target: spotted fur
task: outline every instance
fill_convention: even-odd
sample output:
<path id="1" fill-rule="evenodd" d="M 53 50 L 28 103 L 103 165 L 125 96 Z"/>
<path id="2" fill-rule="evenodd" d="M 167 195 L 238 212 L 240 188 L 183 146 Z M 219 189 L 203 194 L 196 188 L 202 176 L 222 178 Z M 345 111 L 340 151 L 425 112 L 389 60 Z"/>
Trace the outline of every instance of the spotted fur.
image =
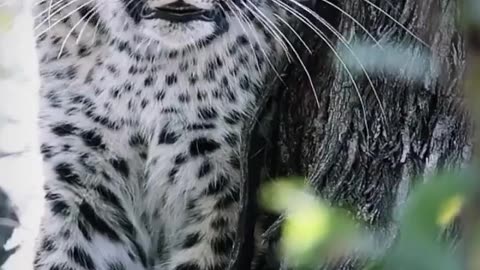
<path id="1" fill-rule="evenodd" d="M 241 187 L 239 151 L 245 119 L 252 117 L 267 71 L 282 55 L 279 45 L 258 19 L 243 4 L 243 0 L 187 0 L 190 4 L 206 9 L 214 9 L 219 12 L 213 21 L 195 21 L 181 24 L 158 20 L 147 20 L 140 15 L 144 9 L 168 4 L 168 0 L 129 1 L 125 0 L 44 0 L 37 8 L 38 49 L 42 82 L 40 123 L 41 127 L 41 145 L 46 173 L 46 212 L 40 234 L 35 268 L 39 270 L 225 270 L 233 244 L 238 216 Z M 274 14 L 286 17 L 267 0 L 255 0 L 250 9 L 261 11 L 272 23 L 278 20 Z M 252 23 L 238 22 L 247 19 Z"/>

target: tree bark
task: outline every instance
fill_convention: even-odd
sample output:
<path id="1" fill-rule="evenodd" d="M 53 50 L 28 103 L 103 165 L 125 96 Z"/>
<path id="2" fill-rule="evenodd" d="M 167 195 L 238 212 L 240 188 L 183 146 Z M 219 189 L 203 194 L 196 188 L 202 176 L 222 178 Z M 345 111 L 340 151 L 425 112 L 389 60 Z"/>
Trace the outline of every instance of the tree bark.
<path id="1" fill-rule="evenodd" d="M 348 207 L 358 219 L 366 222 L 377 232 L 384 235 L 384 245 L 391 243 L 396 234 L 395 218 L 413 185 L 424 180 L 437 170 L 456 168 L 466 165 L 472 156 L 472 124 L 465 105 L 462 81 L 466 64 L 464 40 L 460 24 L 460 6 L 457 0 L 376 0 L 371 2 L 390 15 L 386 15 L 364 0 L 340 0 L 335 2 L 345 13 L 322 1 L 315 3 L 313 9 L 330 23 L 350 42 L 374 42 L 346 13 L 355 18 L 381 43 L 406 48 L 410 58 L 396 70 L 384 70 L 370 74 L 378 99 L 364 74 L 358 73 L 352 74 L 360 90 L 357 94 L 350 77 L 329 47 L 306 26 L 299 24 L 296 28 L 314 53 L 310 55 L 298 45 L 302 58 L 312 77 L 318 104 L 305 72 L 298 63 L 287 64 L 282 77 L 283 83 L 278 79 L 266 91 L 270 101 L 264 103 L 274 108 L 273 113 L 260 115 L 274 116 L 262 141 L 252 135 L 248 149 L 250 161 L 244 166 L 249 185 L 245 187 L 243 222 L 237 248 L 235 269 L 248 269 L 252 253 L 252 219 L 255 215 L 246 213 L 257 209 L 254 198 L 260 181 L 281 176 L 296 175 L 306 176 L 321 197 L 337 206 Z M 265 235 L 271 244 L 269 252 L 256 269 L 284 269 L 273 255 L 278 231 L 271 227 Z M 329 268 L 333 269 L 357 269 L 362 263 L 353 257 Z M 343 45 L 324 27 L 321 28 L 340 50 Z M 259 159 L 264 161 L 263 171 L 268 171 L 268 176 L 260 173 Z M 259 149 L 267 149 L 262 157 L 258 157 Z M 257 129 L 265 127 L 257 121 L 254 125 Z M 420 66 L 413 77 L 409 72 Z M 386 111 L 383 115 L 379 102 Z M 270 217 L 270 224 L 277 219 Z M 359 96 L 364 104 L 363 112 Z M 398 24 L 409 29 L 409 33 Z M 380 55 L 388 58 L 388 53 Z M 408 65 L 409 61 L 417 64 Z"/>

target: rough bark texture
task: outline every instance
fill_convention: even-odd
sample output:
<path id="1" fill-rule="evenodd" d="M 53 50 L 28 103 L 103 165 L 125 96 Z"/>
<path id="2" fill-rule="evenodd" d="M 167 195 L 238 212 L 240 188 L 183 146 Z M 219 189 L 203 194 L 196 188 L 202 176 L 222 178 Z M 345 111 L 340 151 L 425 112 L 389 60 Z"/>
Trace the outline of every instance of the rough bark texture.
<path id="1" fill-rule="evenodd" d="M 245 205 L 241 235 L 237 248 L 236 269 L 247 270 L 251 256 L 252 214 L 245 214 L 256 209 L 254 199 L 260 176 L 258 161 L 265 160 L 269 178 L 288 175 L 306 175 L 321 197 L 337 205 L 350 208 L 359 220 L 365 221 L 384 236 L 384 244 L 388 245 L 395 235 L 395 210 L 400 208 L 416 179 L 422 180 L 437 169 L 462 166 L 471 156 L 471 121 L 464 105 L 462 82 L 466 63 L 464 41 L 459 22 L 460 4 L 455 0 L 380 0 L 372 1 L 424 41 L 430 48 L 425 46 L 391 19 L 364 0 L 340 0 L 334 2 L 363 25 L 382 43 L 405 46 L 412 52 L 412 59 L 420 60 L 424 66 L 423 73 L 414 78 L 406 75 L 410 67 L 399 68 L 396 72 L 384 72 L 370 74 L 382 105 L 386 109 L 384 115 L 366 78 L 361 74 L 353 74 L 360 90 L 358 95 L 349 77 L 330 49 L 307 27 L 301 24 L 297 28 L 315 54 L 310 55 L 299 46 L 305 64 L 312 75 L 320 105 L 315 102 L 315 97 L 303 69 L 297 64 L 289 64 L 283 74 L 284 85 L 278 80 L 268 90 L 272 95 L 270 104 L 275 105 L 273 124 L 265 142 L 259 142 L 256 136 L 250 141 L 258 147 L 249 147 L 250 157 L 255 156 L 246 168 L 245 176 L 249 181 L 244 199 Z M 322 1 L 318 1 L 313 9 L 330 22 L 348 40 L 373 42 L 349 17 Z M 265 257 L 258 269 L 283 269 L 273 258 L 273 252 Z M 335 269 L 358 269 L 359 262 L 352 258 L 330 268 Z M 265 237 L 272 237 L 272 251 L 275 244 L 276 230 L 271 228 Z M 269 151 L 260 159 L 255 154 L 266 145 Z M 322 28 L 336 45 L 339 41 Z M 358 96 L 362 97 L 365 106 L 364 113 Z"/>

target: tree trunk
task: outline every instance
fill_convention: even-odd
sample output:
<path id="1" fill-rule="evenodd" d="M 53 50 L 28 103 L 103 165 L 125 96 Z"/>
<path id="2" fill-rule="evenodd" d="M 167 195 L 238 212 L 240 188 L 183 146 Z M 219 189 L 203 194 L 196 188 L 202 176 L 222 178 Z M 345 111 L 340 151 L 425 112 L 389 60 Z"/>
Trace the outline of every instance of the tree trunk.
<path id="1" fill-rule="evenodd" d="M 244 210 L 234 269 L 248 269 L 252 256 L 252 221 L 256 208 L 255 196 L 259 181 L 269 178 L 292 175 L 306 176 L 321 197 L 335 205 L 351 209 L 357 218 L 370 224 L 374 230 L 384 235 L 384 244 L 388 246 L 396 235 L 395 217 L 415 181 L 421 181 L 438 169 L 457 168 L 466 164 L 472 155 L 472 125 L 464 104 L 462 85 L 466 61 L 463 35 L 460 31 L 460 6 L 457 0 L 376 0 L 371 3 L 366 0 L 338 0 L 336 3 L 345 13 L 323 1 L 317 1 L 313 9 L 330 23 L 352 44 L 366 42 L 373 44 L 372 40 L 347 14 L 351 15 L 385 46 L 400 46 L 405 53 L 398 59 L 376 47 L 381 59 L 397 61 L 397 67 L 374 72 L 367 68 L 378 98 L 363 72 L 351 72 L 359 90 L 358 94 L 347 71 L 329 47 L 305 25 L 298 25 L 299 32 L 314 53 L 310 56 L 304 48 L 297 46 L 305 65 L 312 76 L 315 89 L 315 95 L 304 70 L 298 63 L 288 64 L 282 74 L 283 83 L 278 79 L 266 90 L 270 100 L 263 107 L 273 107 L 273 113 L 259 113 L 259 118 L 274 117 L 266 133 L 265 126 L 253 120 L 252 125 L 262 130 L 263 140 L 253 134 L 248 147 L 250 161 L 245 166 L 245 176 L 248 180 L 244 198 Z M 261 259 L 257 269 L 284 269 L 275 260 L 272 252 Z M 330 269 L 357 269 L 362 263 L 350 258 Z M 345 51 L 338 38 L 322 26 L 323 31 L 341 52 Z M 274 251 L 277 230 L 270 228 L 265 236 Z M 344 59 L 349 57 L 348 51 L 339 55 Z M 368 54 L 362 61 L 376 57 Z M 265 154 L 259 157 L 258 151 L 263 149 Z M 265 160 L 263 169 L 258 163 Z M 268 171 L 268 178 L 260 171 Z"/>

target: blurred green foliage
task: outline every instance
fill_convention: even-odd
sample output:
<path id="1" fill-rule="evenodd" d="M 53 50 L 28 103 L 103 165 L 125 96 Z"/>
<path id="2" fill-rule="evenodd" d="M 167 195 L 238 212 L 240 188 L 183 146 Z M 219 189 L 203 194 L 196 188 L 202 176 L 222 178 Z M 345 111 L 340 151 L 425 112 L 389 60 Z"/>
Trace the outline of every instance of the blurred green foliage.
<path id="1" fill-rule="evenodd" d="M 398 269 L 419 270 L 458 270 L 463 269 L 460 255 L 450 249 L 447 241 L 442 241 L 440 237 L 442 233 L 459 215 L 466 202 L 470 200 L 474 186 L 472 178 L 461 174 L 441 173 L 414 188 L 406 204 L 399 221 L 399 228 L 397 240 L 380 259 L 367 256 L 379 253 L 372 241 L 376 237 L 374 232 L 369 232 L 349 218 L 345 211 L 332 207 L 316 197 L 303 179 L 281 179 L 272 182 L 262 188 L 261 201 L 266 208 L 283 213 L 285 217 L 282 232 L 281 249 L 282 255 L 294 269 L 313 269 L 310 267 L 329 261 L 335 260 L 353 254 L 361 254 L 374 261 L 365 269 L 374 270 L 394 270 Z"/>

